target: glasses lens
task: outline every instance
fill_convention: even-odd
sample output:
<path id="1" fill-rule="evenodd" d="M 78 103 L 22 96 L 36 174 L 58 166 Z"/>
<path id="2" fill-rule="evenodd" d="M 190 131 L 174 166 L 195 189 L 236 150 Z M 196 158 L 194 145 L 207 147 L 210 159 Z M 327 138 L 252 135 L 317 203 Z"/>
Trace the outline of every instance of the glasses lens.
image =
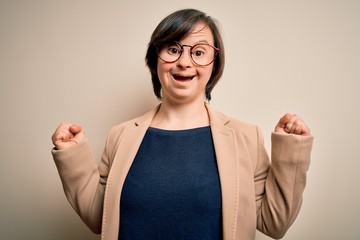
<path id="1" fill-rule="evenodd" d="M 214 59 L 215 57 L 216 51 L 212 46 L 205 44 L 196 44 L 198 45 L 194 45 L 191 50 L 191 55 L 194 62 L 199 65 L 207 65 L 211 63 Z"/>
<path id="2" fill-rule="evenodd" d="M 176 43 L 171 43 L 173 44 L 168 44 L 162 47 L 159 52 L 159 56 L 163 61 L 168 62 L 174 62 L 180 57 L 182 52 L 182 46 Z"/>

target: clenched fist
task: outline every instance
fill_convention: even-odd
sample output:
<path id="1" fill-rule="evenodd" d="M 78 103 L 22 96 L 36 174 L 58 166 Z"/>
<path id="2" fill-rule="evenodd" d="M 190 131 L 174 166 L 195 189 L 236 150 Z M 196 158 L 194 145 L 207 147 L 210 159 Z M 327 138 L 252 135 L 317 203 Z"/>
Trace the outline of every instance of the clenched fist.
<path id="1" fill-rule="evenodd" d="M 52 141 L 55 146 L 56 149 L 60 150 L 71 146 L 76 144 L 85 139 L 84 133 L 81 126 L 75 124 L 69 123 L 61 123 L 52 136 Z"/>
<path id="2" fill-rule="evenodd" d="M 283 117 L 281 117 L 278 123 L 275 128 L 275 132 L 282 133 L 293 134 L 305 136 L 311 136 L 311 132 L 310 130 L 301 117 L 295 114 L 286 113 Z"/>

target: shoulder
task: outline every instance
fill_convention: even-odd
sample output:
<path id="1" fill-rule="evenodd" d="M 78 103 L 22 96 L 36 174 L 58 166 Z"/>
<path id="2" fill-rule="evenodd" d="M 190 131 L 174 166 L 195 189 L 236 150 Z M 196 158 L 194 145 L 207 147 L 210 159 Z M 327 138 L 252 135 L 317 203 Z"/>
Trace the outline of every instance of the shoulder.
<path id="1" fill-rule="evenodd" d="M 229 117 L 229 121 L 227 125 L 227 127 L 234 129 L 234 130 L 238 136 L 239 135 L 248 144 L 254 145 L 258 145 L 258 143 L 263 141 L 262 138 L 262 134 L 261 129 L 257 125 L 250 123 L 231 117 Z"/>
<path id="2" fill-rule="evenodd" d="M 234 136 L 237 140 L 236 141 L 238 144 L 245 145 L 250 152 L 256 153 L 259 146 L 263 144 L 263 136 L 261 130 L 257 125 L 243 121 L 233 117 L 231 117 L 219 111 L 209 108 L 208 107 L 211 121 L 213 126 L 216 125 L 221 129 L 232 132 Z"/>
<path id="3" fill-rule="evenodd" d="M 158 110 L 159 106 L 156 107 L 140 116 L 118 124 L 112 127 L 108 135 L 108 142 L 112 145 L 119 141 L 126 132 L 132 129 L 136 129 L 140 127 L 142 127 L 141 129 L 146 128 L 151 124 L 153 118 Z"/>
<path id="4" fill-rule="evenodd" d="M 257 125 L 229 116 L 219 111 L 209 108 L 209 112 L 210 118 L 213 124 L 223 125 L 225 127 L 236 132 L 238 134 L 249 136 L 252 135 L 256 135 L 258 134 L 259 128 Z"/>

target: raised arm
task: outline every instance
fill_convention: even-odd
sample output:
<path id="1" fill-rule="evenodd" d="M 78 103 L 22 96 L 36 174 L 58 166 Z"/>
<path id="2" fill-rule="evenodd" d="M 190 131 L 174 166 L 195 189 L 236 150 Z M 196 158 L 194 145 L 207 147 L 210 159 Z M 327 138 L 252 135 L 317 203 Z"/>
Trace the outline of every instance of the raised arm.
<path id="1" fill-rule="evenodd" d="M 52 136 L 52 140 L 55 147 L 52 151 L 53 157 L 59 173 L 65 194 L 70 204 L 89 228 L 96 233 L 100 233 L 101 229 L 103 202 L 107 173 L 108 172 L 100 173 L 100 172 L 94 157 L 90 149 L 88 142 L 85 137 L 81 126 L 70 123 L 61 123 Z"/>
<path id="2" fill-rule="evenodd" d="M 309 167 L 313 139 L 310 130 L 300 116 L 293 114 L 285 114 L 278 122 L 272 135 L 272 141 L 271 164 L 266 179 L 257 177 L 258 173 L 264 172 L 268 166 L 268 160 L 263 143 L 262 135 L 259 136 L 259 163 L 255 173 L 255 181 L 265 181 L 265 187 L 260 195 L 257 196 L 257 204 L 258 208 L 257 213 L 257 228 L 265 234 L 277 239 L 283 237 L 288 229 L 295 220 L 301 208 L 303 192 L 306 184 L 306 174 Z"/>

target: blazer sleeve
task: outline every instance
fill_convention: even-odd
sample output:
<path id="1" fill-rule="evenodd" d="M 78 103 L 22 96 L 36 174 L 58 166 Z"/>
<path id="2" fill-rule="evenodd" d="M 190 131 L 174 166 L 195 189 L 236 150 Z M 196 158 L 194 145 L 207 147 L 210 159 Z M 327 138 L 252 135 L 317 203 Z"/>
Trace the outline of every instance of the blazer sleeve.
<path id="1" fill-rule="evenodd" d="M 88 141 L 85 140 L 73 146 L 60 150 L 52 149 L 53 158 L 59 173 L 65 194 L 70 204 L 84 222 L 93 232 L 98 234 L 101 233 L 102 216 L 105 188 L 110 164 L 109 155 L 109 138 L 108 140 L 100 163 L 98 166 L 90 147 Z"/>
<path id="2" fill-rule="evenodd" d="M 306 183 L 306 174 L 310 164 L 310 158 L 313 140 L 313 136 L 302 136 L 290 134 L 281 134 L 273 132 L 271 138 L 272 147 L 271 152 L 271 161 L 269 166 L 269 160 L 263 142 L 263 137 L 258 129 L 258 163 L 255 172 L 255 180 L 257 207 L 257 229 L 267 235 L 277 239 L 282 238 L 295 220 L 299 212 L 302 202 L 303 193 Z"/>

